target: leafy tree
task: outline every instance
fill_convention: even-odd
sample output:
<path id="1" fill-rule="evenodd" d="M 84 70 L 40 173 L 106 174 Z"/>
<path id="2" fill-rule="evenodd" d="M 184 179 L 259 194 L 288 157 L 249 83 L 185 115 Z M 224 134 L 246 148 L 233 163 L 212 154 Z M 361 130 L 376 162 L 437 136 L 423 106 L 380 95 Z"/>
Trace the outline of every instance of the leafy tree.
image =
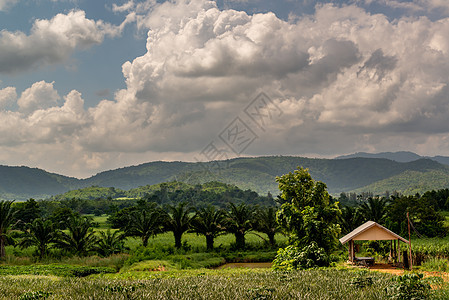
<path id="1" fill-rule="evenodd" d="M 245 234 L 253 229 L 254 208 L 244 203 L 236 205 L 232 202 L 228 204 L 229 210 L 227 213 L 226 225 L 225 226 L 227 231 L 235 235 L 236 243 L 236 248 L 241 249 L 245 248 L 246 244 L 245 238 Z"/>
<path id="2" fill-rule="evenodd" d="M 14 207 L 17 211 L 16 215 L 15 213 L 15 218 L 18 222 L 17 227 L 21 229 L 24 229 L 26 224 L 31 222 L 36 219 L 40 217 L 41 213 L 41 210 L 38 202 L 31 198 L 30 199 L 24 202 L 19 203 L 15 203 Z"/>
<path id="3" fill-rule="evenodd" d="M 0 201 L 0 258 L 4 258 L 6 255 L 5 248 L 7 240 L 10 240 L 10 234 L 9 236 L 10 231 L 14 224 L 14 218 L 16 211 L 12 207 L 12 203 L 15 201 Z"/>
<path id="4" fill-rule="evenodd" d="M 407 224 L 406 213 L 409 212 L 410 218 L 417 232 L 428 237 L 445 236 L 448 232 L 448 228 L 445 224 L 445 218 L 435 210 L 434 206 L 428 204 L 425 199 L 415 196 L 392 197 L 392 199 L 388 209 L 386 223 L 387 221 L 387 226 L 396 232 L 403 234 L 407 234 Z"/>
<path id="5" fill-rule="evenodd" d="M 277 214 L 278 223 L 283 230 L 290 235 L 290 243 L 300 247 L 301 248 L 310 244 L 315 241 L 319 248 L 323 248 L 328 253 L 337 245 L 340 232 L 340 228 L 338 221 L 341 211 L 338 206 L 338 203 L 330 201 L 329 195 L 325 184 L 319 181 L 314 181 L 306 169 L 298 168 L 297 170 L 276 178 L 282 193 L 281 197 L 286 200 L 291 198 L 288 202 L 283 204 Z"/>
<path id="6" fill-rule="evenodd" d="M 76 215 L 69 216 L 67 223 L 67 233 L 59 230 L 58 238 L 56 243 L 59 248 L 64 249 L 75 254 L 79 256 L 85 256 L 89 253 L 95 250 L 95 246 L 97 242 L 97 239 L 93 230 L 91 221 L 89 218 Z"/>
<path id="7" fill-rule="evenodd" d="M 25 229 L 22 240 L 20 241 L 19 246 L 22 248 L 27 248 L 34 245 L 37 249 L 37 253 L 40 260 L 47 255 L 48 251 L 49 245 L 56 242 L 58 238 L 57 231 L 53 224 L 50 220 L 46 220 L 38 218 L 31 223 L 26 224 Z"/>
<path id="8" fill-rule="evenodd" d="M 148 244 L 148 241 L 150 237 L 154 236 L 162 231 L 164 216 L 163 212 L 159 209 L 155 203 L 152 204 L 144 209 L 132 211 L 129 216 L 124 230 L 127 236 L 133 236 L 140 237 L 142 241 L 142 244 L 145 248 Z"/>
<path id="9" fill-rule="evenodd" d="M 253 226 L 255 230 L 267 234 L 270 246 L 275 246 L 276 243 L 275 238 L 276 233 L 280 232 L 281 230 L 277 222 L 276 215 L 276 211 L 277 211 L 275 207 L 269 206 L 271 207 L 258 207 L 255 212 L 255 218 Z"/>
<path id="10" fill-rule="evenodd" d="M 218 209 L 211 205 L 206 206 L 208 207 L 203 207 L 197 210 L 195 216 L 192 221 L 191 226 L 192 230 L 198 234 L 204 235 L 206 239 L 206 244 L 207 250 L 213 250 L 214 244 L 214 239 L 218 236 L 223 233 L 224 229 L 224 223 L 226 215 L 225 211 Z"/>
<path id="11" fill-rule="evenodd" d="M 177 249 L 181 248 L 181 241 L 183 233 L 190 229 L 191 222 L 195 216 L 191 215 L 192 209 L 186 202 L 181 202 L 176 205 L 168 205 L 167 207 L 168 213 L 165 214 L 164 226 L 167 231 L 172 231 L 175 239 L 175 246 Z"/>
<path id="12" fill-rule="evenodd" d="M 54 223 L 57 228 L 63 230 L 67 229 L 68 222 L 67 221 L 75 217 L 79 217 L 80 215 L 69 208 L 67 207 L 58 207 L 49 217 L 49 219 Z"/>
<path id="13" fill-rule="evenodd" d="M 366 221 L 372 221 L 376 222 L 383 225 L 386 217 L 387 209 L 387 204 L 388 200 L 385 198 L 375 197 L 371 197 L 366 201 L 361 204 L 359 209 L 360 213 Z"/>
<path id="14" fill-rule="evenodd" d="M 111 232 L 109 228 L 106 232 L 102 231 L 99 232 L 99 236 L 96 248 L 98 254 L 104 257 L 123 252 L 125 249 L 125 243 L 126 235 L 124 232 L 116 231 Z"/>
<path id="15" fill-rule="evenodd" d="M 342 214 L 339 220 L 340 226 L 343 234 L 346 234 L 350 232 L 362 224 L 364 220 L 362 215 L 357 207 L 345 206 L 341 209 Z"/>

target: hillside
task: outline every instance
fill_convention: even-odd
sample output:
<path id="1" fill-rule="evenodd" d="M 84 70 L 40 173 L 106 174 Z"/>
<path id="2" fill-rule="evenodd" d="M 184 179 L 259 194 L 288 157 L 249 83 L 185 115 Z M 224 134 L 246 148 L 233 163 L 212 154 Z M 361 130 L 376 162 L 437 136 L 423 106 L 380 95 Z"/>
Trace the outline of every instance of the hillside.
<path id="1" fill-rule="evenodd" d="M 352 154 L 339 156 L 334 159 L 362 158 L 383 158 L 391 160 L 398 162 L 411 162 L 420 159 L 429 159 L 437 162 L 442 164 L 449 165 L 449 157 L 445 156 L 432 156 L 434 157 L 426 156 L 421 156 L 415 153 L 407 151 L 400 151 L 396 152 L 389 152 L 373 153 L 359 152 Z"/>
<path id="2" fill-rule="evenodd" d="M 317 159 L 288 156 L 269 156 L 250 158 L 237 158 L 217 163 L 154 162 L 103 172 L 89 178 L 81 180 L 50 173 L 42 170 L 25 167 L 0 167 L 0 198 L 21 200 L 29 198 L 45 198 L 72 190 L 72 196 L 77 197 L 77 189 L 89 187 L 114 187 L 116 191 L 109 189 L 112 194 L 117 192 L 122 195 L 124 191 L 145 186 L 149 186 L 169 181 L 178 181 L 193 185 L 213 181 L 218 181 L 235 185 L 244 190 L 250 189 L 264 195 L 269 191 L 275 196 L 278 192 L 275 177 L 293 171 L 298 165 L 308 168 L 313 178 L 326 183 L 330 193 L 371 191 L 378 194 L 394 190 L 408 193 L 423 192 L 430 189 L 448 188 L 449 182 L 449 167 L 429 159 L 420 159 L 415 161 L 403 163 L 380 158 Z"/>
<path id="3" fill-rule="evenodd" d="M 35 168 L 31 168 L 23 166 L 14 167 L 10 166 L 0 166 L 0 198 L 7 199 L 26 199 L 31 197 L 38 198 L 43 198 L 53 194 L 62 193 L 70 189 L 77 188 L 81 186 L 78 179 L 47 172 L 43 170 Z"/>

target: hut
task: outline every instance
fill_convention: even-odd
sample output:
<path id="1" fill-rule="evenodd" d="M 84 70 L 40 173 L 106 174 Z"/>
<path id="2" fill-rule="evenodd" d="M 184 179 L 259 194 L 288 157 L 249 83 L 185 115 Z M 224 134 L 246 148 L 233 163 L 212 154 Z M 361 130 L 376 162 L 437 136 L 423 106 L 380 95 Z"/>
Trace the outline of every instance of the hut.
<path id="1" fill-rule="evenodd" d="M 400 261 L 400 252 L 399 241 L 409 244 L 409 241 L 403 238 L 395 233 L 373 221 L 368 221 L 355 229 L 343 237 L 338 240 L 343 244 L 349 243 L 348 253 L 350 262 L 353 263 L 361 260 L 363 262 L 374 262 L 374 259 L 370 258 L 356 258 L 354 248 L 354 241 L 359 240 L 391 240 L 390 249 L 390 255 L 392 259 L 396 262 Z"/>

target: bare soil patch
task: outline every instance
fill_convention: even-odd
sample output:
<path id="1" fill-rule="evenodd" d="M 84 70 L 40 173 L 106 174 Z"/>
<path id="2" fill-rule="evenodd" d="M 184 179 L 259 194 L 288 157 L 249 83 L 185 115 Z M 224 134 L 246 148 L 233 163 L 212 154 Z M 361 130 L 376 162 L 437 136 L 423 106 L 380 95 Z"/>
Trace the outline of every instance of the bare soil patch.
<path id="1" fill-rule="evenodd" d="M 269 268 L 273 265 L 272 264 L 271 262 L 255 262 L 251 263 L 227 263 L 218 267 L 217 268 L 217 269 L 232 268 Z"/>

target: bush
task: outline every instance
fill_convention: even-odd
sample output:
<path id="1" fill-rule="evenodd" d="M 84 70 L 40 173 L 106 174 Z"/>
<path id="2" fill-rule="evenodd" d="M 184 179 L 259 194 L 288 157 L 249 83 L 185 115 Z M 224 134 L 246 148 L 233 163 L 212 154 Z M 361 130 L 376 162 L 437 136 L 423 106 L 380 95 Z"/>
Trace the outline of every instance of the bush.
<path id="1" fill-rule="evenodd" d="M 447 259 L 437 258 L 429 258 L 422 263 L 422 269 L 429 271 L 447 272 L 449 269 L 449 262 Z"/>
<path id="2" fill-rule="evenodd" d="M 330 262 L 329 256 L 328 256 L 323 248 L 318 247 L 317 243 L 313 242 L 310 245 L 306 246 L 301 249 L 295 246 L 291 245 L 284 248 L 279 249 L 276 257 L 273 262 L 273 269 L 280 271 L 287 271 L 301 269 L 307 269 L 319 267 L 325 267 L 329 266 Z"/>
<path id="3" fill-rule="evenodd" d="M 424 300 L 429 298 L 431 289 L 430 285 L 422 280 L 423 278 L 423 274 L 406 274 L 392 279 L 396 282 L 392 287 L 390 287 L 391 298 L 394 299 L 406 300 L 407 299 L 420 300 Z"/>

